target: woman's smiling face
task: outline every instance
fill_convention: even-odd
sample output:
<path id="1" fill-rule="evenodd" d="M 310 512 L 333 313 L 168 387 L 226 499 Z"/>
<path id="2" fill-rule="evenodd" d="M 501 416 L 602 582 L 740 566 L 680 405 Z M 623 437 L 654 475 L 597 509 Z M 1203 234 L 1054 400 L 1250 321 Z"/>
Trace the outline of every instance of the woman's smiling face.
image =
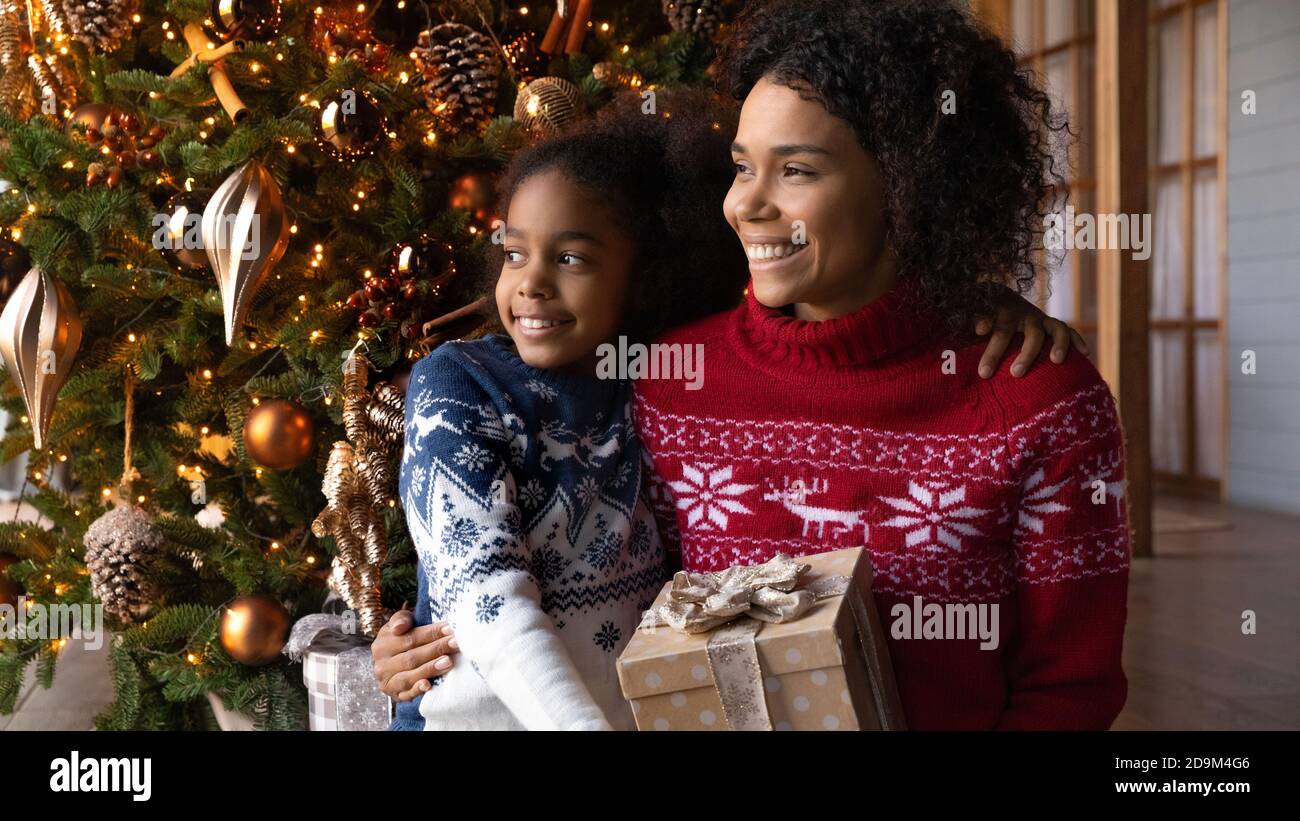
<path id="1" fill-rule="evenodd" d="M 850 313 L 888 290 L 894 280 L 895 262 L 886 246 L 882 174 L 875 158 L 862 147 L 848 122 L 829 113 L 821 103 L 801 97 L 798 92 L 764 76 L 745 98 L 732 151 L 737 173 L 724 204 L 725 215 L 746 249 L 756 300 L 772 308 L 796 304 L 796 315 L 808 319 L 824 319 Z"/>

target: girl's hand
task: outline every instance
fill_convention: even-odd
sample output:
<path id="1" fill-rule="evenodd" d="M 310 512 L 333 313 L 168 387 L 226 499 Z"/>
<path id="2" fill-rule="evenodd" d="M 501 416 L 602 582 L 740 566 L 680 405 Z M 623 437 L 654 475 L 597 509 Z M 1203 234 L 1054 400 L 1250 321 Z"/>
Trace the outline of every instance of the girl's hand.
<path id="1" fill-rule="evenodd" d="M 1006 296 L 1000 298 L 996 321 L 983 317 L 976 322 L 975 333 L 984 336 L 993 333 L 979 364 L 979 375 L 987 379 L 995 373 L 1015 332 L 1023 332 L 1024 339 L 1020 352 L 1011 369 L 1012 376 L 1019 377 L 1025 375 L 1033 365 L 1043 346 L 1046 337 L 1050 334 L 1052 341 L 1051 360 L 1058 364 L 1063 362 L 1072 346 L 1085 355 L 1089 353 L 1087 343 L 1079 333 L 1062 321 L 1049 316 L 1019 295 L 1007 289 Z"/>
<path id="2" fill-rule="evenodd" d="M 376 678 L 383 693 L 398 701 L 408 701 L 429 690 L 431 686 L 428 679 L 441 676 L 453 668 L 452 656 L 459 648 L 450 626 L 443 621 L 413 629 L 415 615 L 404 606 L 382 627 L 371 646 Z"/>

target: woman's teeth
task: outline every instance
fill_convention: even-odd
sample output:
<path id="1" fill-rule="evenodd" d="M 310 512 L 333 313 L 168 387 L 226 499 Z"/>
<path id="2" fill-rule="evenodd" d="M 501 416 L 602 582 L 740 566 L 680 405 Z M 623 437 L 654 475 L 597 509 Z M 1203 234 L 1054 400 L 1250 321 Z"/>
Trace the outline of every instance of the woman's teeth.
<path id="1" fill-rule="evenodd" d="M 752 244 L 747 246 L 748 257 L 752 260 L 761 260 L 786 257 L 803 249 L 804 245 L 787 244 Z"/>
<path id="2" fill-rule="evenodd" d="M 523 327 L 531 329 L 541 329 L 563 324 L 560 320 L 552 320 L 523 317 L 519 317 L 518 320 Z"/>

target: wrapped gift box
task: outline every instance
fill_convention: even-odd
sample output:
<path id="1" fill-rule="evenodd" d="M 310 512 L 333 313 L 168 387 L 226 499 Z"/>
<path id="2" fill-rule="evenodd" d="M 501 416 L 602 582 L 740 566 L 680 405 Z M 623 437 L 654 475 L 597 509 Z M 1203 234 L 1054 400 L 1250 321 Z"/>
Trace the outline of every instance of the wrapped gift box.
<path id="1" fill-rule="evenodd" d="M 662 591 L 617 661 L 620 682 L 641 730 L 703 730 L 758 729 L 835 730 L 904 729 L 904 721 L 888 653 L 885 634 L 871 596 L 872 569 L 866 550 L 856 547 L 791 560 L 782 556 L 757 569 L 759 578 L 739 594 L 731 582 L 737 567 L 719 574 L 679 573 Z M 768 567 L 806 565 L 796 584 L 778 581 L 778 587 L 760 589 Z M 774 623 L 798 598 L 804 611 L 785 621 Z"/>
<path id="2" fill-rule="evenodd" d="M 373 671 L 373 660 L 370 649 L 371 639 L 363 635 L 343 632 L 340 617 L 327 614 L 316 614 L 296 621 L 285 653 L 303 663 L 303 680 L 308 692 L 309 726 L 312 731 L 382 731 L 388 729 L 392 716 L 391 700 L 380 690 Z"/>

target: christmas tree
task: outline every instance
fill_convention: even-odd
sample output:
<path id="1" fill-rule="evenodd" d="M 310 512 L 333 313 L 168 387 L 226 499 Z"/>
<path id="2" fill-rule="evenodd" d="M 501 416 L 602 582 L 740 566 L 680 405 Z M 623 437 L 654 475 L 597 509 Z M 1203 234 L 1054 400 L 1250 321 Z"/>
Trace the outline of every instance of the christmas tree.
<path id="1" fill-rule="evenodd" d="M 200 729 L 214 726 L 208 693 L 272 730 L 304 727 L 302 670 L 280 653 L 289 623 L 319 610 L 331 587 L 360 609 L 367 632 L 415 592 L 413 552 L 394 493 L 402 432 L 402 380 L 411 363 L 438 341 L 472 332 L 474 300 L 494 226 L 493 179 L 518 147 L 624 95 L 707 83 L 706 70 L 730 9 L 711 0 L 527 3 L 476 0 L 345 3 L 274 0 L 0 0 L 0 331 L 7 375 L 1 405 L 14 419 L 0 442 L 0 462 L 28 453 L 26 496 L 43 522 L 0 522 L 0 601 L 35 608 L 103 604 L 110 627 L 114 702 L 95 720 L 99 729 Z M 24 672 L 34 663 L 39 683 L 50 686 L 64 638 L 0 637 L 0 712 L 11 712 Z"/>

